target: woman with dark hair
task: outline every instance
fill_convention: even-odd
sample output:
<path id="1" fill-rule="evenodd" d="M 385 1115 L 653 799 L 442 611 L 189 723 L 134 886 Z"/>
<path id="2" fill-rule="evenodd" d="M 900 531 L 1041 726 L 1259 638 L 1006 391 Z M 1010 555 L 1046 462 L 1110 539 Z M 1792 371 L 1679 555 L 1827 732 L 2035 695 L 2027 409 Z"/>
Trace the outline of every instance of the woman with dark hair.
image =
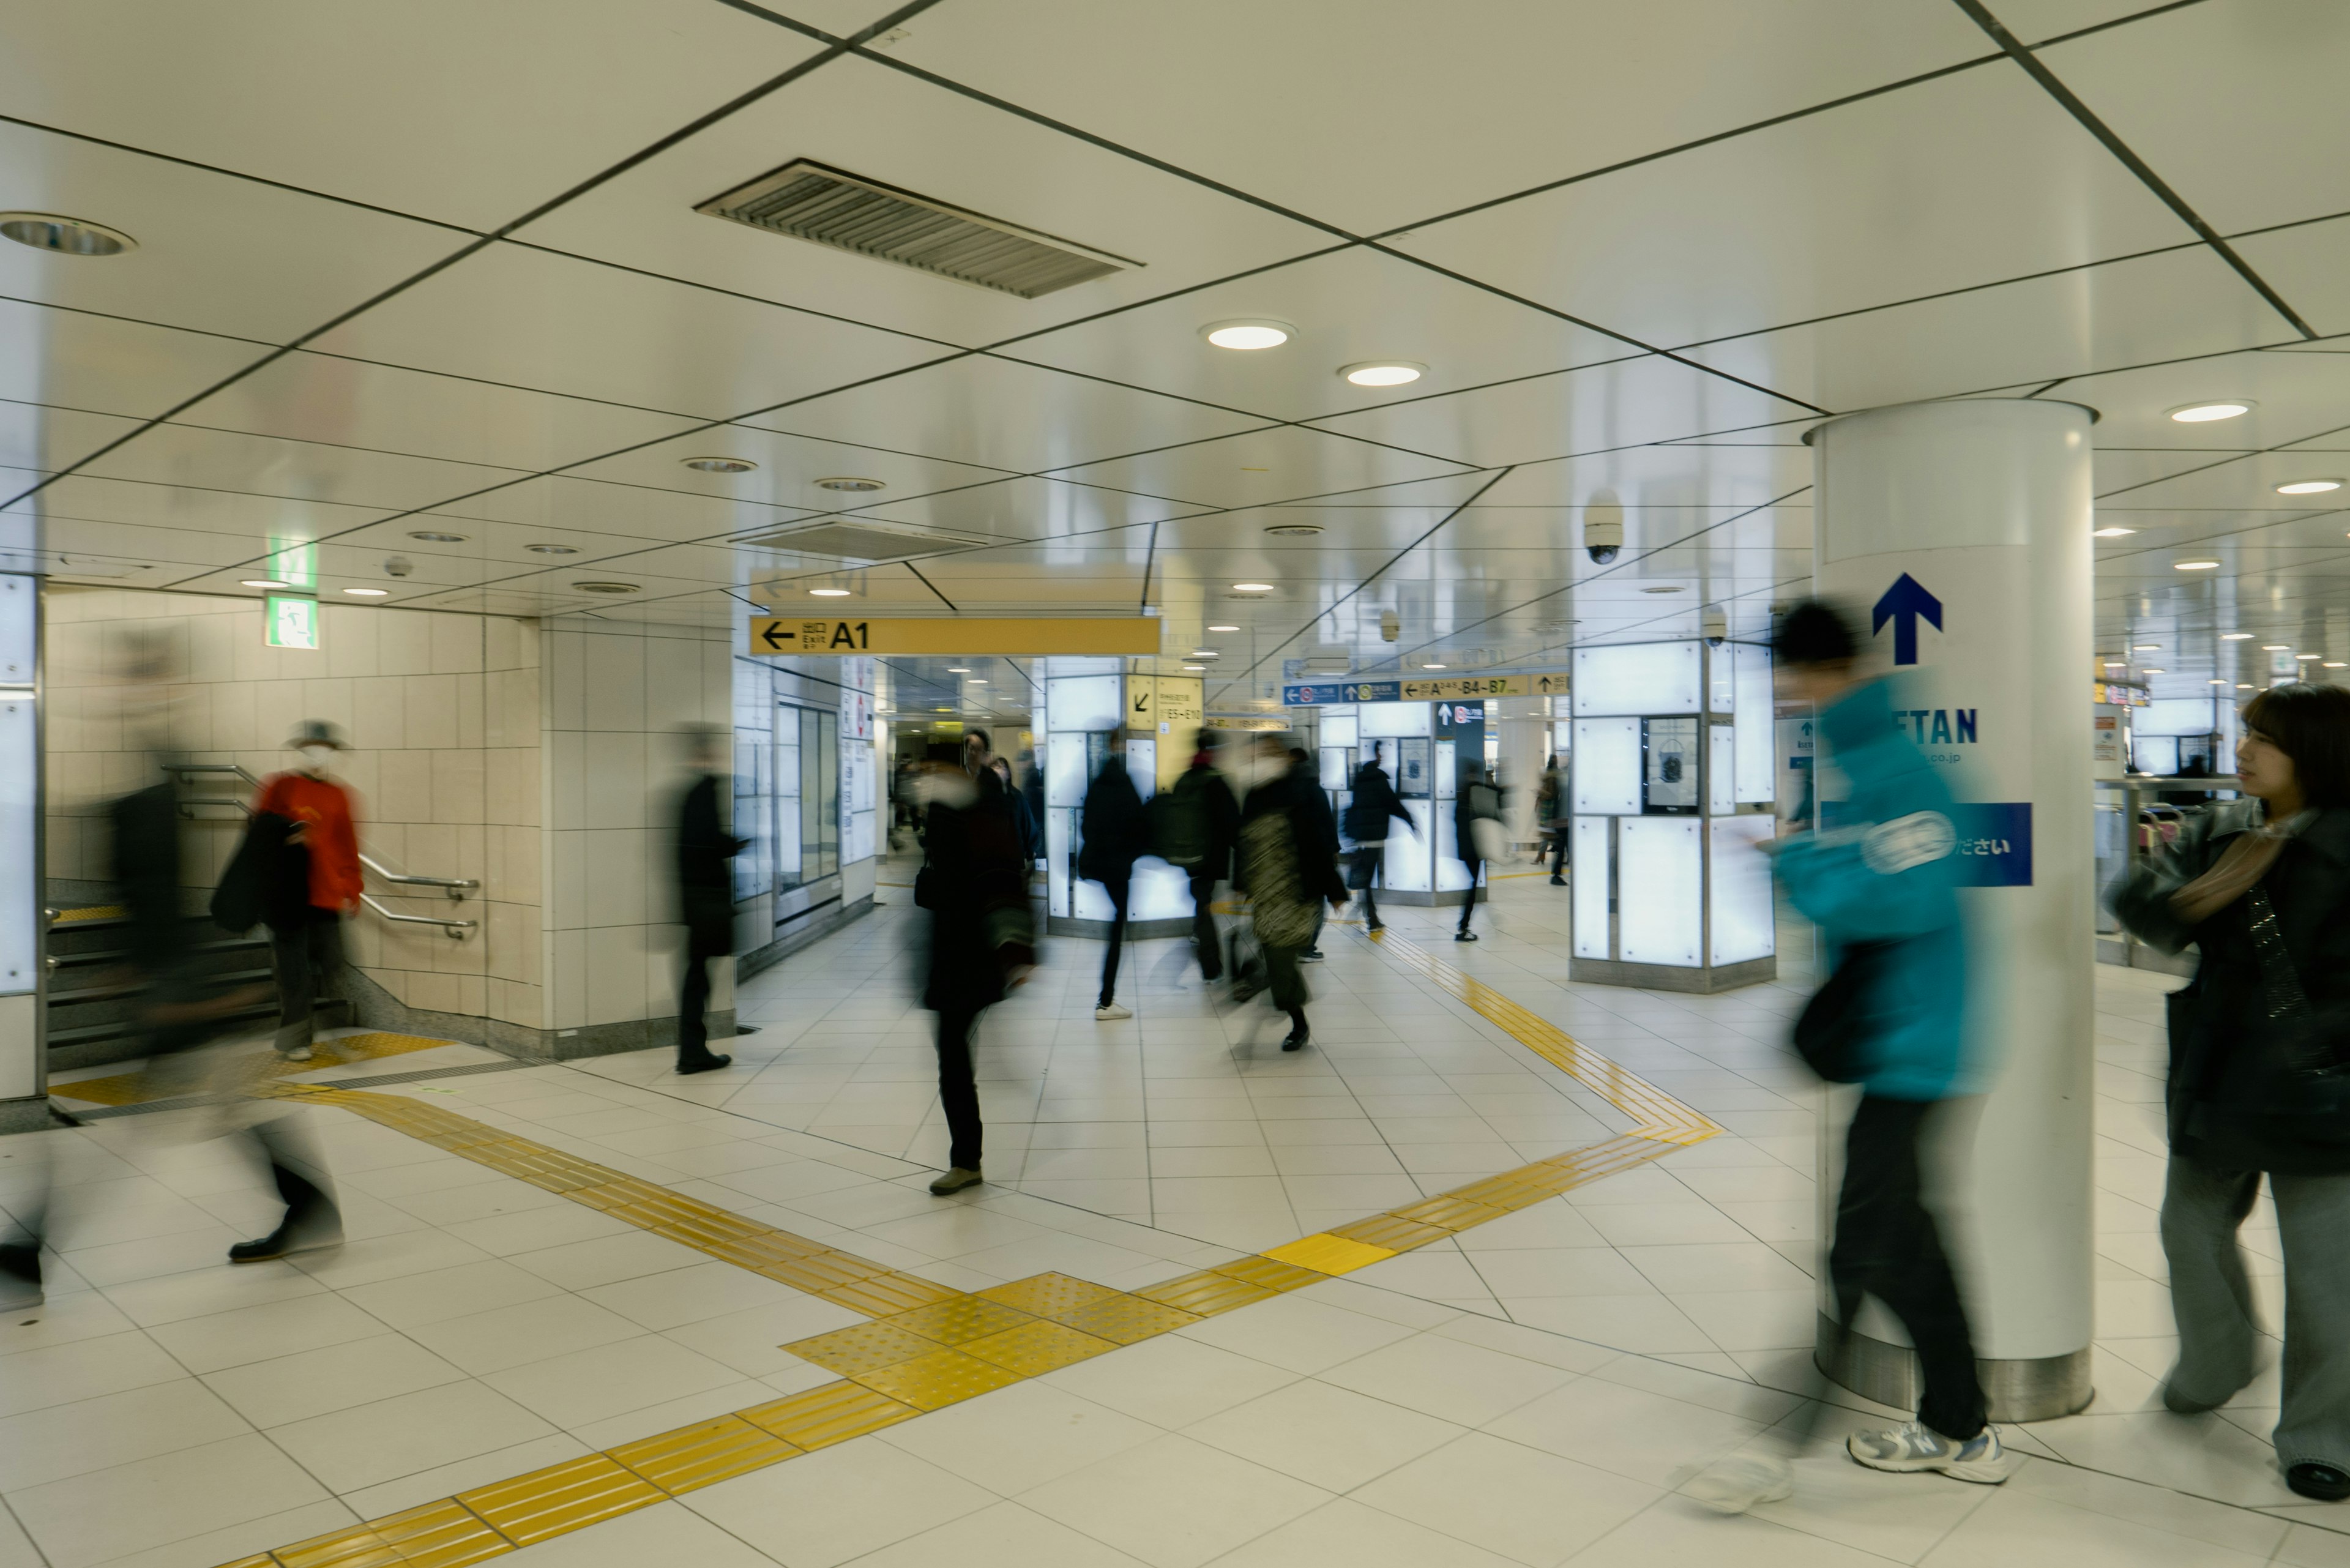
<path id="1" fill-rule="evenodd" d="M 2297 1494 L 2330 1502 L 2350 1497 L 2350 690 L 2295 683 L 2264 691 L 2245 707 L 2236 766 L 2244 797 L 2193 814 L 2171 847 L 2116 889 L 2113 908 L 2131 931 L 2165 953 L 2199 947 L 2196 978 L 2169 999 L 2168 1136 L 2171 1151 L 2160 1222 L 2180 1350 L 2162 1392 L 2170 1411 L 2196 1415 L 2226 1403 L 2255 1376 L 2258 1327 L 2237 1235 L 2266 1174 L 2277 1211 L 2286 1269 L 2282 1407 L 2272 1439 L 2288 1484 Z"/>

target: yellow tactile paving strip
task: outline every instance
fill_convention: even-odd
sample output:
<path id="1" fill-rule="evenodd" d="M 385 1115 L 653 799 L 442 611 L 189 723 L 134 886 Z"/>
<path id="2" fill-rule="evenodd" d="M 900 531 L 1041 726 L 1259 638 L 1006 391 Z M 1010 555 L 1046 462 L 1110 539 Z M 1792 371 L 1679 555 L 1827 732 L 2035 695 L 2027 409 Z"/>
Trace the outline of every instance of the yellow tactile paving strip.
<path id="1" fill-rule="evenodd" d="M 50 924 L 56 926 L 103 919 L 120 918 L 128 913 L 127 908 L 120 906 L 98 906 L 59 910 L 51 918 Z"/>
<path id="2" fill-rule="evenodd" d="M 265 1076 L 281 1077 L 459 1044 L 451 1040 L 376 1032 L 317 1040 L 312 1059 L 304 1063 L 281 1059 L 263 1065 Z M 142 1072 L 57 1083 L 50 1088 L 52 1097 L 110 1106 L 136 1104 L 154 1097 Z"/>
<path id="3" fill-rule="evenodd" d="M 1406 940 L 1383 932 L 1369 939 L 1640 1123 L 1630 1132 L 1271 1250 L 1128 1293 L 1051 1272 L 966 1294 L 892 1271 L 401 1096 L 278 1084 L 273 1092 L 340 1107 L 769 1277 L 867 1314 L 874 1320 L 785 1346 L 843 1378 L 781 1399 L 642 1439 L 228 1564 L 229 1568 L 460 1568 L 608 1519 L 1354 1270 L 1459 1232 L 1718 1134 L 1721 1127 L 1574 1040 L 1562 1030 Z"/>

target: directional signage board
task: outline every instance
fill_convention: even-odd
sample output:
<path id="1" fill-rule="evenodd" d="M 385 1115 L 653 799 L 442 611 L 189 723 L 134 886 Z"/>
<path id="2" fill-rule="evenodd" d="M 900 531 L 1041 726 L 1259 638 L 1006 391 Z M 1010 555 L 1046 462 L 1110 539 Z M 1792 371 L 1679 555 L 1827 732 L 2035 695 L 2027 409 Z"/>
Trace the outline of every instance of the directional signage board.
<path id="1" fill-rule="evenodd" d="M 1285 707 L 1404 701 L 1443 701 L 1488 697 L 1565 695 L 1569 690 L 1569 675 L 1565 671 L 1408 680 L 1295 682 L 1284 686 L 1283 698 Z"/>
<path id="2" fill-rule="evenodd" d="M 847 656 L 964 656 L 1118 655 L 1152 657 L 1160 653 L 1160 620 L 1151 618 L 754 618 L 749 620 L 749 650 L 753 655 Z"/>
<path id="3" fill-rule="evenodd" d="M 1364 702 L 1392 701 L 1400 700 L 1400 684 L 1393 680 L 1379 681 L 1344 681 L 1296 682 L 1285 684 L 1283 690 L 1283 705 L 1294 707 Z"/>

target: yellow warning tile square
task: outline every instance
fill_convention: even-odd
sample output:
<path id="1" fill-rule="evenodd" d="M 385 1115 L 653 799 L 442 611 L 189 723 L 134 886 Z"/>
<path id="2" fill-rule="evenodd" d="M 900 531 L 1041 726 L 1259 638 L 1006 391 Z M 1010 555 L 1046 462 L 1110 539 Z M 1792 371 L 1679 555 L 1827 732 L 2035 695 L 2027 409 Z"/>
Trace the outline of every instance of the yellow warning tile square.
<path id="1" fill-rule="evenodd" d="M 666 1500 L 666 1492 L 600 1453 L 463 1493 L 457 1500 L 517 1545 L 525 1546 Z"/>
<path id="2" fill-rule="evenodd" d="M 1032 1320 L 1030 1315 L 996 1302 L 972 1295 L 960 1295 L 951 1300 L 900 1314 L 885 1320 L 886 1325 L 905 1330 L 946 1345 L 957 1345 L 965 1342 L 1012 1329 Z"/>
<path id="3" fill-rule="evenodd" d="M 912 1359 L 939 1349 L 937 1342 L 890 1324 L 873 1323 L 854 1325 L 785 1345 L 781 1348 L 802 1358 L 848 1376 Z"/>
<path id="4" fill-rule="evenodd" d="M 816 1449 L 874 1431 L 920 1414 L 914 1407 L 853 1381 L 826 1385 L 736 1413 L 739 1417 L 804 1449 Z"/>
<path id="5" fill-rule="evenodd" d="M 938 1409 L 1021 1380 L 1021 1374 L 952 1349 L 938 1348 L 928 1355 L 857 1375 L 855 1380 L 890 1397 L 924 1411 Z"/>
<path id="6" fill-rule="evenodd" d="M 611 1458 L 674 1496 L 795 1457 L 803 1449 L 731 1414 L 607 1449 Z"/>
<path id="7" fill-rule="evenodd" d="M 1397 1255 L 1391 1249 L 1323 1232 L 1266 1251 L 1264 1257 L 1324 1274 L 1340 1275 Z"/>
<path id="8" fill-rule="evenodd" d="M 1120 1294 L 1113 1289 L 1061 1273 L 1046 1272 L 976 1293 L 980 1297 L 1041 1317 L 1057 1317 L 1066 1313 Z"/>
<path id="9" fill-rule="evenodd" d="M 1032 1320 L 1017 1327 L 964 1343 L 961 1351 L 1027 1377 L 1038 1376 L 1118 1347 L 1112 1342 L 1047 1320 Z"/>

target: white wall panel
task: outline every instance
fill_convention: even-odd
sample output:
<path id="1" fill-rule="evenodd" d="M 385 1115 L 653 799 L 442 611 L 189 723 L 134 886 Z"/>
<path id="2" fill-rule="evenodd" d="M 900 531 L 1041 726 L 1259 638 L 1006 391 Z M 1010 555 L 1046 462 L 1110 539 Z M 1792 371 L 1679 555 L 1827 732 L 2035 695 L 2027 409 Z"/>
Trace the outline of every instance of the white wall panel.
<path id="1" fill-rule="evenodd" d="M 1683 817 L 1622 818 L 1618 823 L 1617 901 L 1622 961 L 1675 967 L 1697 967 L 1700 965 L 1703 866 L 1699 820 Z"/>

